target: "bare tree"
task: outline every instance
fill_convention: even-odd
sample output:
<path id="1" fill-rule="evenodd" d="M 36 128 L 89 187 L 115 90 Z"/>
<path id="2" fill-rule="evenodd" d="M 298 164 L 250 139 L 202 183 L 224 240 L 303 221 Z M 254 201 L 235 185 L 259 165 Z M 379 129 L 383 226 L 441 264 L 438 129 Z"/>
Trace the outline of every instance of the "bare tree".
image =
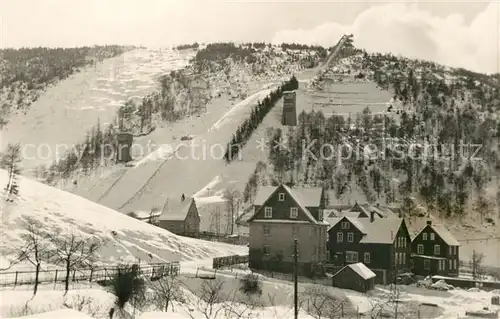
<path id="1" fill-rule="evenodd" d="M 71 270 L 76 267 L 83 267 L 92 265 L 96 257 L 97 250 L 99 249 L 100 245 L 99 241 L 94 240 L 94 238 L 82 238 L 73 233 L 63 236 L 51 236 L 51 240 L 55 247 L 52 253 L 54 261 L 57 264 L 63 265 L 66 271 L 65 282 L 65 295 L 69 289 L 69 282 Z"/>
<path id="2" fill-rule="evenodd" d="M 388 317 L 396 319 L 404 318 L 403 314 L 400 308 L 399 301 L 401 296 L 401 292 L 396 284 L 391 284 L 388 291 L 383 292 L 381 295 L 375 296 L 368 296 L 368 299 L 371 305 L 370 313 L 368 314 L 369 318 L 374 319 Z"/>
<path id="3" fill-rule="evenodd" d="M 223 197 L 228 203 L 229 214 L 228 227 L 229 229 L 225 232 L 230 234 L 234 234 L 234 226 L 235 218 L 234 216 L 238 209 L 238 204 L 240 200 L 241 196 L 241 194 L 238 190 L 233 188 L 229 188 L 224 191 Z"/>
<path id="4" fill-rule="evenodd" d="M 20 262 L 25 260 L 31 263 L 35 268 L 35 278 L 33 295 L 36 295 L 38 287 L 39 281 L 39 275 L 42 261 L 47 260 L 50 248 L 49 242 L 47 239 L 47 235 L 42 232 L 43 228 L 41 223 L 31 218 L 27 219 L 27 227 L 26 225 L 27 234 L 22 235 L 23 239 L 25 240 L 25 244 L 22 248 L 19 254 L 19 258 Z"/>
<path id="5" fill-rule="evenodd" d="M 337 298 L 329 292 L 327 287 L 319 285 L 313 285 L 315 286 L 308 287 L 302 295 L 302 304 L 305 311 L 311 316 L 316 319 L 326 319 L 343 318 L 343 307 L 347 300 Z"/>
<path id="6" fill-rule="evenodd" d="M 483 275 L 483 270 L 482 263 L 483 265 L 484 254 L 480 253 L 475 250 L 473 250 L 472 257 L 470 261 L 470 266 L 472 270 L 472 275 L 473 279 L 480 279 Z"/>
<path id="7" fill-rule="evenodd" d="M 22 159 L 21 149 L 20 144 L 8 144 L 7 149 L 2 155 L 0 161 L 0 168 L 6 169 L 8 172 L 8 180 L 5 189 L 7 196 L 7 201 L 11 195 L 17 195 L 18 191 L 17 176 L 22 172 L 19 166 Z"/>
<path id="8" fill-rule="evenodd" d="M 173 309 L 173 301 L 183 302 L 184 298 L 181 290 L 180 289 L 180 283 L 176 277 L 172 276 L 165 276 L 155 281 L 150 281 L 148 285 L 153 292 L 153 301 L 159 309 L 163 309 L 166 313 L 168 310 L 170 304 Z"/>
<path id="9" fill-rule="evenodd" d="M 213 319 L 222 318 L 221 313 L 224 309 L 220 303 L 226 301 L 226 298 L 223 292 L 223 286 L 224 282 L 216 279 L 214 280 L 207 280 L 202 281 L 201 288 L 200 301 L 194 305 L 194 309 L 198 311 L 206 319 Z M 189 311 L 189 316 L 194 319 L 198 317 L 194 315 Z"/>

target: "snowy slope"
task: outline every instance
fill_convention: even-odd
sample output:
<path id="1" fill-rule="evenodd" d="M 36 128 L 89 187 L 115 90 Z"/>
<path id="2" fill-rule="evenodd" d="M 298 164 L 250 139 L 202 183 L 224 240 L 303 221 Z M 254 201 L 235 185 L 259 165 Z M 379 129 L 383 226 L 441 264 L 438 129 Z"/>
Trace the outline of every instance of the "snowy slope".
<path id="1" fill-rule="evenodd" d="M 20 237 L 27 217 L 35 218 L 44 224 L 47 230 L 51 230 L 55 233 L 73 232 L 86 237 L 93 235 L 102 239 L 103 245 L 99 252 L 101 263 L 111 263 L 135 261 L 139 258 L 144 261 L 156 262 L 169 261 L 185 261 L 234 254 L 244 254 L 246 250 L 242 247 L 203 241 L 177 236 L 167 231 L 140 221 L 75 195 L 21 177 L 19 182 L 20 198 L 14 203 L 2 204 L 1 246 L 2 256 L 11 254 L 20 243 Z M 0 180 L 3 184 L 7 177 L 6 171 L 0 170 Z M 147 254 L 153 255 L 152 260 Z"/>
<path id="2" fill-rule="evenodd" d="M 116 116 L 116 111 L 128 98 L 141 98 L 154 90 L 157 86 L 157 77 L 170 71 L 181 68 L 187 65 L 193 53 L 189 51 L 138 49 L 126 53 L 120 56 L 105 60 L 94 67 L 88 67 L 66 79 L 47 89 L 30 108 L 25 115 L 21 113 L 12 117 L 0 136 L 4 146 L 10 142 L 20 142 L 25 145 L 33 145 L 26 149 L 24 164 L 25 168 L 32 168 L 40 163 L 50 164 L 56 157 L 57 144 L 63 145 L 58 148 L 60 155 L 64 154 L 65 148 L 70 148 L 74 143 L 81 142 L 90 128 L 95 125 L 99 118 L 102 125 L 112 122 Z"/>
<path id="3" fill-rule="evenodd" d="M 137 210 L 149 210 L 153 206 L 162 207 L 167 198 L 179 198 L 183 192 L 187 197 L 206 187 L 225 167 L 225 162 L 222 158 L 227 144 L 233 134 L 236 127 L 249 117 L 252 108 L 269 93 L 271 89 L 265 89 L 254 94 L 234 106 L 226 113 L 219 113 L 222 107 L 214 106 L 210 113 L 202 117 L 194 118 L 190 121 L 191 127 L 190 135 L 195 136 L 191 141 L 165 140 L 156 139 L 157 145 L 169 145 L 170 150 L 177 150 L 174 156 L 159 156 L 155 161 L 152 155 L 148 160 L 138 161 L 139 165 L 128 169 L 125 173 L 98 202 L 102 204 L 125 213 Z M 84 191 L 77 192 L 87 197 Z"/>

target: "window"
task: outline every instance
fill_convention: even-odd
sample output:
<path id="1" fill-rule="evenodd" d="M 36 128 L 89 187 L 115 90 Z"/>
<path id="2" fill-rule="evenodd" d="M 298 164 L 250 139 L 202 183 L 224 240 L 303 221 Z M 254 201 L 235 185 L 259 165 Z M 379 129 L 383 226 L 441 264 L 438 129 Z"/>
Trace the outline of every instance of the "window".
<path id="1" fill-rule="evenodd" d="M 298 227 L 296 226 L 292 226 L 292 236 L 297 236 L 298 234 Z"/>
<path id="2" fill-rule="evenodd" d="M 342 222 L 341 226 L 343 230 L 344 229 L 349 229 L 350 227 L 350 223 L 348 222 Z"/>
<path id="3" fill-rule="evenodd" d="M 293 219 L 297 219 L 298 215 L 298 208 L 294 207 L 290 208 L 290 218 Z"/>
<path id="4" fill-rule="evenodd" d="M 323 210 L 321 209 L 319 209 L 318 214 L 318 221 L 322 221 L 323 219 Z"/>
<path id="5" fill-rule="evenodd" d="M 264 255 L 270 255 L 270 252 L 269 245 L 264 245 L 263 247 L 263 251 Z"/>
<path id="6" fill-rule="evenodd" d="M 364 262 L 365 264 L 370 263 L 370 254 L 369 252 L 365 252 L 364 255 Z"/>
<path id="7" fill-rule="evenodd" d="M 279 201 L 284 201 L 285 197 L 285 194 L 283 193 L 279 193 Z"/>
<path id="8" fill-rule="evenodd" d="M 348 232 L 350 233 L 347 233 L 347 241 L 351 243 L 354 241 L 354 234 L 352 232 Z"/>
<path id="9" fill-rule="evenodd" d="M 424 246 L 422 244 L 418 244 L 417 247 L 417 253 L 420 254 L 424 254 Z"/>
<path id="10" fill-rule="evenodd" d="M 265 218 L 272 218 L 272 207 L 265 207 Z"/>
<path id="11" fill-rule="evenodd" d="M 453 246 L 449 246 L 449 255 L 452 255 L 453 253 Z"/>
<path id="12" fill-rule="evenodd" d="M 434 255 L 440 255 L 440 245 L 434 245 Z"/>
<path id="13" fill-rule="evenodd" d="M 456 259 L 454 260 L 453 261 L 454 265 L 454 269 L 457 270 L 458 268 L 458 263 Z"/>
<path id="14" fill-rule="evenodd" d="M 423 240 L 427 240 L 427 233 L 423 233 L 422 238 Z"/>
<path id="15" fill-rule="evenodd" d="M 326 260 L 329 261 L 330 261 L 330 254 L 329 250 L 326 250 Z"/>
<path id="16" fill-rule="evenodd" d="M 407 239 L 405 236 L 403 239 L 403 247 L 406 248 L 407 246 Z"/>
<path id="17" fill-rule="evenodd" d="M 337 235 L 337 242 L 339 243 L 343 242 L 343 234 L 342 232 L 338 232 Z"/>
<path id="18" fill-rule="evenodd" d="M 430 260 L 426 259 L 425 261 L 424 259 L 424 269 L 429 270 L 430 268 Z"/>
<path id="19" fill-rule="evenodd" d="M 405 253 L 401 253 L 402 255 L 402 265 L 406 265 L 406 254 Z"/>
<path id="20" fill-rule="evenodd" d="M 270 226 L 268 225 L 264 225 L 263 227 L 263 231 L 264 235 L 269 236 L 270 234 Z"/>
<path id="21" fill-rule="evenodd" d="M 346 261 L 351 263 L 358 262 L 358 254 L 357 252 L 347 251 L 346 252 Z"/>
<path id="22" fill-rule="evenodd" d="M 430 240 L 433 241 L 435 240 L 435 234 L 434 233 L 430 233 Z"/>
<path id="23" fill-rule="evenodd" d="M 449 269 L 452 270 L 453 268 L 453 260 L 450 259 L 449 262 Z"/>

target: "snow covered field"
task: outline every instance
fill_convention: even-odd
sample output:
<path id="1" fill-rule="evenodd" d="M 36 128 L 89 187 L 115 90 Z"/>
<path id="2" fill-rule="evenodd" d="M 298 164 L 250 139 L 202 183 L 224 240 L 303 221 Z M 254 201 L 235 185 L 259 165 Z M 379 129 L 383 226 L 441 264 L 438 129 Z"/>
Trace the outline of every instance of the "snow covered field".
<path id="1" fill-rule="evenodd" d="M 113 306 L 114 296 L 103 288 L 94 284 L 75 287 L 69 290 L 68 295 L 64 298 L 62 290 L 56 290 L 50 285 L 42 285 L 36 296 L 32 299 L 32 292 L 29 287 L 7 288 L 0 290 L 0 318 L 20 317 L 24 319 L 34 318 L 108 318 L 108 311 Z M 500 293 L 499 291 L 488 292 L 476 290 L 469 291 L 458 289 L 448 291 L 436 291 L 410 286 L 399 286 L 399 315 L 405 318 L 418 318 L 418 310 L 422 318 L 450 319 L 465 318 L 465 311 L 477 310 L 487 307 L 493 310 L 498 309 L 490 305 L 491 297 Z M 291 282 L 262 277 L 263 293 L 260 299 L 271 299 L 273 305 L 259 306 L 246 312 L 252 314 L 251 318 L 268 319 L 289 318 L 293 317 L 293 286 Z M 197 279 L 192 276 L 182 276 L 178 279 L 185 285 L 181 289 L 186 299 L 186 304 L 176 303 L 166 312 L 161 312 L 151 304 L 141 310 L 137 309 L 135 313 L 137 319 L 176 318 L 182 319 L 193 318 L 205 318 L 199 311 L 203 304 L 194 294 L 197 290 L 192 287 L 201 283 L 203 279 Z M 385 309 L 384 313 L 391 313 L 396 307 L 386 299 L 389 292 L 387 287 L 376 286 L 374 290 L 366 294 L 326 286 L 327 291 L 340 300 L 345 298 L 353 309 L 361 314 L 359 318 L 370 318 L 369 313 L 380 306 Z M 228 270 L 224 270 L 216 277 L 223 282 L 224 290 L 238 288 L 239 280 Z M 299 284 L 299 299 L 305 298 L 307 289 L 314 287 L 310 284 Z M 311 319 L 315 317 L 305 312 L 305 308 L 301 308 L 298 318 L 305 319 Z M 346 307 L 346 318 L 354 318 L 357 316 L 349 314 Z M 233 307 L 244 309 L 243 305 L 233 303 Z M 126 306 L 128 312 L 133 313 L 132 307 Z M 222 318 L 227 317 L 222 315 L 209 318 Z M 277 299 L 271 298 L 273 294 L 278 294 Z M 435 304 L 436 307 L 424 305 L 425 304 Z M 220 308 L 224 304 L 218 304 Z M 239 318 L 235 316 L 227 318 Z"/>
<path id="2" fill-rule="evenodd" d="M 19 142 L 25 145 L 33 145 L 26 148 L 23 165 L 27 169 L 33 168 L 39 164 L 50 164 L 58 155 L 63 156 L 65 149 L 70 149 L 74 144 L 82 141 L 89 129 L 97 124 L 98 118 L 102 126 L 112 122 L 116 116 L 116 110 L 129 98 L 141 98 L 154 90 L 157 86 L 156 80 L 158 76 L 186 66 L 193 55 L 191 51 L 178 51 L 167 49 L 138 49 L 125 53 L 120 56 L 105 60 L 94 67 L 88 67 L 66 79 L 47 89 L 36 102 L 32 104 L 26 114 L 22 113 L 12 117 L 8 124 L 1 133 L 0 138 L 4 147 L 9 143 L 15 143 Z"/>
<path id="3" fill-rule="evenodd" d="M 99 263 L 106 264 L 116 264 L 120 262 L 136 262 L 138 258 L 143 261 L 152 262 L 188 261 L 238 254 L 245 254 L 247 249 L 244 247 L 204 241 L 177 236 L 167 231 L 127 216 L 118 212 L 75 195 L 21 177 L 19 181 L 20 197 L 16 202 L 3 205 L 1 213 L 2 223 L 0 227 L 2 261 L 13 258 L 13 255 L 18 253 L 18 248 L 22 243 L 20 236 L 23 234 L 27 218 L 32 218 L 42 223 L 48 232 L 58 233 L 62 236 L 66 233 L 71 233 L 84 237 L 96 237 L 101 241 L 102 245 L 99 251 Z M 4 170 L 0 170 L 0 180 L 5 181 L 8 177 Z"/>

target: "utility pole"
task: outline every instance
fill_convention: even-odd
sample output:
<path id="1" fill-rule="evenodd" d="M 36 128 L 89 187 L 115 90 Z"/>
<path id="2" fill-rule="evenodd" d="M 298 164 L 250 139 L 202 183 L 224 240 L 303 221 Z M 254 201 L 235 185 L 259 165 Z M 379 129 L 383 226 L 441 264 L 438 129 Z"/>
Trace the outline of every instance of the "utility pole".
<path id="1" fill-rule="evenodd" d="M 298 319 L 298 240 L 294 238 L 294 319 Z"/>

